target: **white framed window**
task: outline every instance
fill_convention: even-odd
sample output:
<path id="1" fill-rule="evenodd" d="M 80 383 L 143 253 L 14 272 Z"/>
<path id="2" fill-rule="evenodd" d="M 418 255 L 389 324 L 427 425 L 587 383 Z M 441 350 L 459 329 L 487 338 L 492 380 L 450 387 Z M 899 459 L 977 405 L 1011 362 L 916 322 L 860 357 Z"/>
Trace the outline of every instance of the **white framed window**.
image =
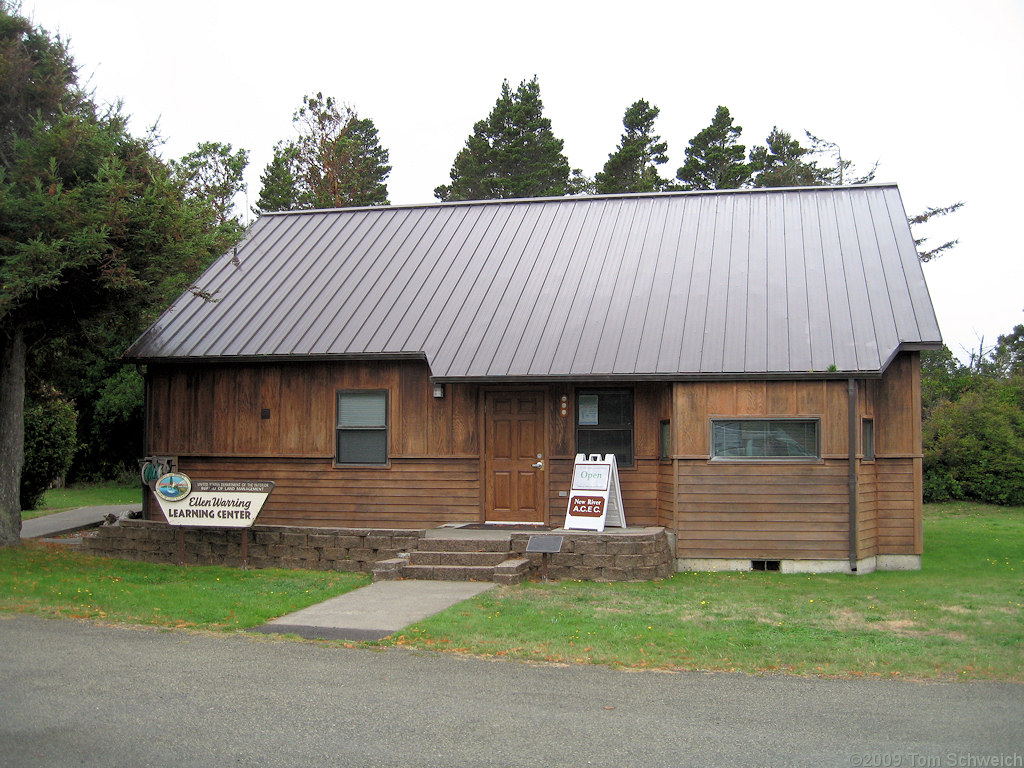
<path id="1" fill-rule="evenodd" d="M 354 390 L 337 392 L 336 447 L 335 463 L 347 465 L 386 465 L 388 461 L 388 394 L 386 390 Z"/>
<path id="2" fill-rule="evenodd" d="M 762 459 L 819 459 L 821 454 L 820 447 L 820 419 L 713 419 L 711 423 L 712 429 L 712 458 L 736 460 Z"/>

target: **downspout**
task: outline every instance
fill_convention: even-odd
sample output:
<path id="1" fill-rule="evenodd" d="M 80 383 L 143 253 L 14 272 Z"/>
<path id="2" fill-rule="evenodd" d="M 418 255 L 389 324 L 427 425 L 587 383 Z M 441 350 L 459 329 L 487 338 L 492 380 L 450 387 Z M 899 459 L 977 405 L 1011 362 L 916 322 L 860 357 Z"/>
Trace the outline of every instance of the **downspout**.
<path id="1" fill-rule="evenodd" d="M 147 367 L 137 364 L 136 369 L 143 379 L 143 392 L 144 396 L 143 419 L 142 452 L 142 458 L 150 456 L 150 406 L 151 402 L 150 381 Z M 142 500 L 142 519 L 149 519 L 148 508 L 149 504 L 148 489 L 144 482 L 141 482 Z"/>
<path id="2" fill-rule="evenodd" d="M 848 472 L 849 496 L 848 504 L 849 512 L 849 559 L 851 571 L 857 573 L 857 540 L 858 536 L 857 523 L 857 464 L 856 455 L 857 433 L 857 393 L 856 380 L 851 377 L 848 381 Z"/>

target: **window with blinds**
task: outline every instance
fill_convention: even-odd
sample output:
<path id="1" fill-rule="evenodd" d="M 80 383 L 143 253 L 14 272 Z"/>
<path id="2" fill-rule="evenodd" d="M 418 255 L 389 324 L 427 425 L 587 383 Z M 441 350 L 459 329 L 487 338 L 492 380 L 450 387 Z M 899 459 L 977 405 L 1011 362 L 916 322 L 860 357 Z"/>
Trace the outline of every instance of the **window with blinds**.
<path id="1" fill-rule="evenodd" d="M 820 457 L 819 421 L 815 419 L 714 419 L 712 423 L 712 459 L 815 459 Z"/>
<path id="2" fill-rule="evenodd" d="M 387 419 L 388 406 L 386 390 L 366 391 L 338 391 L 337 396 L 336 449 L 336 464 L 387 465 L 388 428 Z"/>

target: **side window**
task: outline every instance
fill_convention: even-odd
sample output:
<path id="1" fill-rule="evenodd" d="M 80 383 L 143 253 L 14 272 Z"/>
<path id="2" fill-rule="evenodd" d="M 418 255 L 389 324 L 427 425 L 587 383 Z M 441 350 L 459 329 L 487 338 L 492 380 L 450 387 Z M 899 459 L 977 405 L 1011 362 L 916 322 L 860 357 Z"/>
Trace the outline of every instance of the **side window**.
<path id="1" fill-rule="evenodd" d="M 864 461 L 875 461 L 875 445 L 874 436 L 873 419 L 862 419 L 862 456 Z"/>
<path id="2" fill-rule="evenodd" d="M 819 421 L 815 419 L 713 419 L 712 424 L 712 459 L 763 459 L 820 458 Z"/>
<path id="3" fill-rule="evenodd" d="M 671 428 L 671 422 L 668 420 L 663 420 L 660 422 L 659 443 L 659 459 L 666 460 L 671 458 L 672 451 Z"/>
<path id="4" fill-rule="evenodd" d="M 579 390 L 577 394 L 576 421 L 576 451 L 585 455 L 615 453 L 618 466 L 632 466 L 634 462 L 633 451 L 633 392 L 629 390 Z"/>
<path id="5" fill-rule="evenodd" d="M 337 397 L 336 442 L 336 464 L 386 465 L 388 460 L 387 392 L 383 390 L 358 391 L 338 391 Z"/>

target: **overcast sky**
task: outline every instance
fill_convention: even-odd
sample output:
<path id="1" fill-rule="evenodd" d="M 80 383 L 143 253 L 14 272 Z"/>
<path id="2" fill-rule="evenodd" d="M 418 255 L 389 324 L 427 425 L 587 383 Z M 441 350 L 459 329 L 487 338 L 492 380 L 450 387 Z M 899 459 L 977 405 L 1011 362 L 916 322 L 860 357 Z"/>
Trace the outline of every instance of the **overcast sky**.
<path id="1" fill-rule="evenodd" d="M 169 3 L 135 0 L 23 0 L 22 11 L 39 25 L 68 39 L 82 75 L 102 102 L 121 99 L 137 134 L 158 120 L 165 159 L 180 157 L 202 141 L 219 141 L 250 150 L 249 204 L 259 197 L 259 177 L 277 141 L 295 136 L 290 118 L 306 93 L 331 95 L 374 120 L 393 167 L 387 186 L 393 204 L 432 202 L 434 187 L 448 182 L 451 163 L 476 121 L 490 113 L 504 78 L 514 85 L 537 74 L 546 112 L 572 166 L 593 176 L 619 141 L 625 108 L 641 97 L 662 109 L 656 128 L 669 145 L 668 176 L 683 163 L 687 141 L 708 124 L 719 104 L 729 107 L 747 147 L 763 142 L 773 125 L 801 137 L 805 129 L 839 144 L 845 156 L 864 168 L 879 160 L 878 180 L 898 183 L 908 214 L 965 200 L 965 209 L 923 230 L 935 243 L 958 237 L 961 245 L 924 269 L 945 341 L 960 357 L 1024 322 L 1024 252 L 1017 229 L 1024 212 L 1024 150 L 1024 0 L 912 0 L 671 2 L 533 2 L 406 2 L 179 0 Z"/>

